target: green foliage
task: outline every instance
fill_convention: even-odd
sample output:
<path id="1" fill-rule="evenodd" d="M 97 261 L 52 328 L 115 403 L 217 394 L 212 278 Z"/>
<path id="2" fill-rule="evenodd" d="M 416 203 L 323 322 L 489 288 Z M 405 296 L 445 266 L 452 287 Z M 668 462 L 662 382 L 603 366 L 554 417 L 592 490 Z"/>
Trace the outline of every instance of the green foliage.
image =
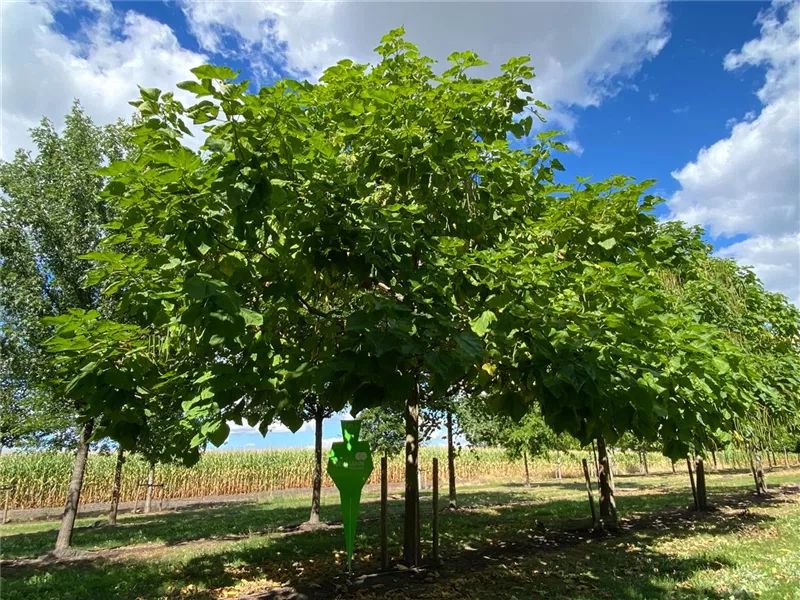
<path id="1" fill-rule="evenodd" d="M 127 146 L 127 135 L 121 123 L 102 127 L 95 126 L 76 101 L 66 117 L 64 131 L 59 134 L 54 124 L 45 119 L 30 131 L 36 149 L 34 153 L 18 150 L 11 162 L 0 162 L 0 278 L 2 285 L 0 296 L 0 405 L 2 440 L 4 446 L 45 443 L 59 447 L 73 443 L 72 427 L 76 414 L 75 407 L 63 401 L 50 385 L 52 371 L 43 344 L 52 332 L 39 319 L 64 313 L 70 308 L 107 310 L 108 302 L 100 298 L 96 286 L 83 286 L 91 264 L 79 257 L 96 249 L 105 234 L 104 223 L 110 220 L 112 208 L 98 198 L 106 180 L 94 173 L 104 162 L 113 162 L 124 156 Z"/>
<path id="2" fill-rule="evenodd" d="M 493 410 L 491 398 L 475 397 L 461 400 L 458 407 L 458 425 L 469 444 L 479 446 L 495 446 L 504 448 L 511 458 L 520 458 L 525 452 L 530 456 L 546 455 L 551 450 L 566 450 L 579 447 L 577 441 L 567 434 L 557 434 L 546 424 L 537 406 L 516 421 L 506 414 Z"/>
<path id="3" fill-rule="evenodd" d="M 546 140 L 525 151 L 509 149 L 508 137 L 528 135 L 532 118 L 520 118 L 529 102 L 531 70 L 522 59 L 511 59 L 492 80 L 469 78 L 465 70 L 480 63 L 471 53 L 452 55 L 452 67 L 439 76 L 398 30 L 385 37 L 378 49 L 381 59 L 372 69 L 345 60 L 325 71 L 318 86 L 285 80 L 248 95 L 248 82 L 229 82 L 236 74 L 223 68 L 202 67 L 193 71 L 199 80 L 179 85 L 205 99 L 186 109 L 169 94 L 145 90 L 136 105 L 147 120 L 133 128 L 137 160 L 112 165 L 102 173 L 115 177 L 107 192 L 120 214 L 111 227 L 121 230 L 122 253 L 113 238 L 94 258 L 101 265 L 92 276 L 109 293 L 122 293 L 121 309 L 159 338 L 165 330 L 181 329 L 181 351 L 191 357 L 170 376 L 183 385 L 183 409 L 190 418 L 255 417 L 264 424 L 276 419 L 298 428 L 307 391 L 316 390 L 325 406 L 338 411 L 349 401 L 355 412 L 378 404 L 403 402 L 410 394 L 416 376 L 422 376 L 434 397 L 480 365 L 485 350 L 481 337 L 492 323 L 477 276 L 482 251 L 492 248 L 513 224 L 520 226 L 537 212 L 543 187 L 553 179 Z M 206 125 L 207 138 L 202 157 L 180 145 L 186 118 Z"/>
<path id="4" fill-rule="evenodd" d="M 405 425 L 405 414 L 403 408 L 389 407 L 376 407 L 367 409 L 358 414 L 358 418 L 362 420 L 360 439 L 369 442 L 371 448 L 376 455 L 385 454 L 391 456 L 397 455 L 404 449 L 406 440 Z M 419 443 L 423 444 L 432 439 L 433 434 L 439 429 L 441 415 L 434 411 L 428 410 L 423 410 L 420 416 L 419 431 Z"/>
<path id="5" fill-rule="evenodd" d="M 526 150 L 511 149 L 509 140 L 530 135 L 541 104 L 530 96 L 533 73 L 525 58 L 510 59 L 493 79 L 470 78 L 468 69 L 483 64 L 473 52 L 454 53 L 441 76 L 398 29 L 386 35 L 376 50 L 381 59 L 371 67 L 344 60 L 326 70 L 317 84 L 284 80 L 253 94 L 230 68 L 205 65 L 192 71 L 198 80 L 179 84 L 199 100 L 186 108 L 169 94 L 145 87 L 135 105 L 142 116 L 131 130 L 136 152 L 99 172 L 112 178 L 104 195 L 115 217 L 101 249 L 86 256 L 98 266 L 87 279 L 120 302 L 110 320 L 75 312 L 54 343 L 73 389 L 86 397 L 84 416 L 104 414 L 114 437 L 144 424 L 149 401 L 199 427 L 192 446 L 225 441 L 227 420 L 257 422 L 263 432 L 276 419 L 297 430 L 307 416 L 309 393 L 327 410 L 402 406 L 418 384 L 430 409 L 459 386 L 486 393 L 492 412 L 509 416 L 507 447 L 543 447 L 545 426 L 585 443 L 603 435 L 611 444 L 627 434 L 676 458 L 766 411 L 796 414 L 798 388 L 797 311 L 739 271 L 708 278 L 703 271 L 717 264 L 695 230 L 657 220 L 653 210 L 661 200 L 647 193 L 653 182 L 618 176 L 594 184 L 554 185 L 553 171 L 564 169 L 551 152 L 565 149 L 552 132 L 540 133 Z M 208 136 L 200 155 L 181 145 L 187 120 L 203 125 Z"/>

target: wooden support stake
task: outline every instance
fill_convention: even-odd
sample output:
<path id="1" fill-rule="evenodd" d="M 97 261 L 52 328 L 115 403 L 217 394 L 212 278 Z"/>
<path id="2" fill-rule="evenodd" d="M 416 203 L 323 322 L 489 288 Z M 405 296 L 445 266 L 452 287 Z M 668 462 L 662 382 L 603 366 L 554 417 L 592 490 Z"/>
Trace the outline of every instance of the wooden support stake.
<path id="1" fill-rule="evenodd" d="M 385 571 L 388 570 L 388 539 L 387 530 L 388 472 L 387 457 L 384 455 L 381 459 L 381 506 L 380 525 L 381 547 L 381 569 Z"/>
<path id="2" fill-rule="evenodd" d="M 138 510 L 139 502 L 139 489 L 142 488 L 142 484 L 138 484 L 136 488 L 135 505 L 134 504 L 133 514 L 136 514 Z"/>
<path id="3" fill-rule="evenodd" d="M 687 456 L 686 460 L 692 491 L 695 508 L 699 508 L 698 501 L 697 492 L 693 473 L 690 458 Z"/>
<path id="4" fill-rule="evenodd" d="M 149 469 L 144 509 L 143 513 L 148 514 L 151 512 L 152 498 L 153 489 L 154 485 L 155 469 L 155 465 L 151 464 Z"/>
<path id="5" fill-rule="evenodd" d="M 432 528 L 432 557 L 434 565 L 438 563 L 438 549 L 439 543 L 438 520 L 439 515 L 438 504 L 438 459 L 433 457 L 432 474 L 432 501 L 433 505 Z"/>
<path id="6" fill-rule="evenodd" d="M 7 515 L 8 513 L 9 501 L 11 493 L 15 488 L 15 486 L 5 486 L 0 488 L 0 492 L 1 491 L 5 492 L 5 495 L 3 509 L 2 524 L 6 524 L 8 521 Z"/>
<path id="7" fill-rule="evenodd" d="M 592 490 L 591 485 L 591 480 L 587 460 L 582 458 L 582 464 L 585 480 L 586 486 L 592 518 L 593 527 L 597 528 L 597 518 L 594 499 Z"/>

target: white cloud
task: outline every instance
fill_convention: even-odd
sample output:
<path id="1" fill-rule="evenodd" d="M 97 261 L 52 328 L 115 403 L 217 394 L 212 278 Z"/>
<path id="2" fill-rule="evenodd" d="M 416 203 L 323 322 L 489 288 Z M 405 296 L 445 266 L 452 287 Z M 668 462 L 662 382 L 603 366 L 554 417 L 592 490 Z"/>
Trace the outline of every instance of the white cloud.
<path id="1" fill-rule="evenodd" d="M 660 53 L 668 39 L 666 6 L 662 3 L 629 3 L 595 2 L 586 4 L 529 2 L 497 3 L 465 2 L 223 2 L 194 2 L 187 0 L 181 3 L 190 27 L 205 50 L 239 54 L 244 59 L 257 58 L 255 67 L 264 66 L 264 56 L 293 74 L 317 77 L 325 67 L 347 57 L 360 62 L 374 62 L 373 50 L 382 35 L 403 24 L 408 40 L 420 45 L 421 51 L 442 62 L 452 51 L 474 49 L 495 70 L 511 56 L 530 55 L 537 74 L 533 91 L 538 98 L 554 106 L 548 118 L 569 129 L 572 123 L 565 107 L 595 106 L 619 91 L 623 79 L 636 73 L 644 61 Z"/>
<path id="2" fill-rule="evenodd" d="M 705 226 L 712 237 L 746 235 L 748 239 L 722 249 L 719 253 L 751 265 L 769 289 L 785 293 L 792 300 L 798 299 L 800 280 L 800 122 L 800 3 L 776 2 L 757 16 L 762 30 L 759 37 L 744 44 L 740 51 L 732 51 L 724 59 L 724 69 L 733 70 L 749 66 L 766 66 L 764 85 L 756 92 L 763 105 L 758 114 L 746 113 L 742 121 L 726 123 L 732 128 L 729 136 L 701 150 L 696 159 L 672 174 L 682 186 L 667 202 L 673 218 Z"/>
<path id="3" fill-rule="evenodd" d="M 422 446 L 442 447 L 447 445 L 447 440 L 446 435 L 434 437 L 430 440 L 426 442 L 422 443 Z M 461 434 L 458 434 L 453 437 L 454 446 L 459 447 L 470 447 L 465 436 Z"/>
<path id="4" fill-rule="evenodd" d="M 651 92 L 648 94 L 648 98 L 651 103 L 652 103 L 656 102 L 658 98 L 658 94 L 656 93 Z"/>
<path id="5" fill-rule="evenodd" d="M 261 435 L 258 427 L 250 424 L 247 420 L 243 420 L 242 425 L 239 425 L 232 421 L 227 421 L 231 434 L 246 435 Z M 281 423 L 274 423 L 268 428 L 268 433 L 277 434 L 293 433 L 287 426 Z M 305 422 L 296 433 L 305 432 L 314 432 L 314 422 Z"/>
<path id="6" fill-rule="evenodd" d="M 683 106 L 672 109 L 672 113 L 675 114 L 681 114 L 685 113 L 689 111 L 689 106 L 685 105 Z"/>
<path id="7" fill-rule="evenodd" d="M 571 153 L 579 157 L 584 153 L 584 148 L 576 139 L 566 140 L 566 145 L 570 148 Z"/>
<path id="8" fill-rule="evenodd" d="M 108 2 L 86 4 L 94 9 L 92 18 L 84 20 L 80 33 L 70 38 L 61 33 L 55 19 L 56 12 L 73 10 L 75 5 L 64 3 L 1 3 L 2 77 L 2 140 L 0 156 L 9 160 L 17 147 L 30 148 L 28 130 L 44 116 L 60 125 L 74 98 L 79 98 L 88 114 L 100 125 L 131 115 L 134 109 L 127 103 L 138 96 L 137 84 L 172 91 L 176 82 L 190 78 L 189 69 L 205 62 L 206 56 L 183 48 L 170 27 L 135 12 L 115 12 Z M 177 99 L 189 98 L 178 90 Z"/>
<path id="9" fill-rule="evenodd" d="M 720 249 L 718 255 L 728 258 L 735 258 L 740 264 L 752 267 L 768 289 L 777 290 L 782 292 L 800 308 L 800 232 L 779 236 L 755 236 Z"/>

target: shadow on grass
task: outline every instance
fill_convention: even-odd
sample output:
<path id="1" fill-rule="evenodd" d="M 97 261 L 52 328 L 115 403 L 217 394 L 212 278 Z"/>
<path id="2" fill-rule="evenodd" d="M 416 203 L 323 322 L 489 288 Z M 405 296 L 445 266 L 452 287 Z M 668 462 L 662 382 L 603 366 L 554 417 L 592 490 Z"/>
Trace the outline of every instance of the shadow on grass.
<path id="1" fill-rule="evenodd" d="M 233 541 L 290 529 L 308 518 L 308 508 L 304 506 L 276 506 L 264 501 L 190 508 L 147 515 L 124 515 L 115 527 L 76 527 L 73 537 L 73 546 L 80 550 L 104 550 L 142 544 L 182 545 L 200 540 Z M 581 496 L 555 501 L 538 500 L 534 495 L 537 488 L 562 490 L 567 493 L 585 490 L 583 483 L 564 481 L 545 483 L 529 488 L 510 483 L 489 491 L 470 491 L 459 493 L 459 506 L 463 509 L 525 505 L 520 514 L 530 515 L 531 522 L 584 518 L 587 509 L 585 499 Z M 660 485 L 646 486 L 629 485 L 617 483 L 618 492 L 625 492 L 623 508 L 627 513 L 656 510 L 664 506 L 688 506 L 692 498 L 685 492 L 662 489 Z M 2 559 L 32 558 L 46 554 L 54 546 L 57 530 L 55 523 L 52 529 L 34 532 L 4 534 L 2 540 Z M 380 509 L 378 499 L 370 498 L 362 501 L 360 521 L 365 522 L 378 519 Z M 321 514 L 323 521 L 333 524 L 341 523 L 339 507 L 333 499 L 323 504 Z M 402 499 L 389 500 L 390 518 L 402 518 Z M 430 491 L 422 491 L 422 513 L 430 514 Z M 723 497 L 712 492 L 709 497 L 712 503 Z M 440 498 L 440 510 L 446 506 L 446 499 Z"/>
<path id="2" fill-rule="evenodd" d="M 3 570 L 3 600 L 30 598 L 70 599 L 163 597 L 216 598 L 222 589 L 234 586 L 243 593 L 288 584 L 313 599 L 362 597 L 378 584 L 375 594 L 380 597 L 399 587 L 411 598 L 603 598 L 664 600 L 676 597 L 675 586 L 690 579 L 696 572 L 733 566 L 726 558 L 709 555 L 680 559 L 651 549 L 661 540 L 687 538 L 700 532 L 715 535 L 732 533 L 770 517 L 719 510 L 707 513 L 671 508 L 685 503 L 685 493 L 625 495 L 625 510 L 629 514 L 620 531 L 600 538 L 586 529 L 586 501 L 578 499 L 519 502 L 523 496 L 512 492 L 474 492 L 460 495 L 460 501 L 475 508 L 440 513 L 442 567 L 434 584 L 426 574 L 392 574 L 377 578 L 355 590 L 343 577 L 342 532 L 336 528 L 279 537 L 263 536 L 205 547 L 186 544 L 186 549 L 126 555 L 125 560 L 107 559 L 17 567 Z M 158 516 L 160 523 L 142 521 L 137 527 L 168 527 L 174 546 L 211 532 L 224 536 L 260 522 L 262 528 L 303 520 L 306 509 L 238 505 Z M 354 574 L 375 572 L 379 560 L 379 524 L 370 518 L 377 514 L 378 503 L 366 502 L 356 544 Z M 756 499 L 748 494 L 725 493 L 711 496 L 715 503 L 742 507 L 777 502 L 779 498 Z M 393 502 L 389 527 L 390 554 L 400 554 L 402 522 L 399 502 Z M 682 588 L 680 598 L 725 598 L 712 589 Z M 431 503 L 422 501 L 423 538 L 429 538 Z M 128 539 L 122 529 L 84 532 L 101 536 L 115 535 L 120 545 Z M 423 545 L 423 555 L 430 551 L 427 539 Z"/>
<path id="3" fill-rule="evenodd" d="M 289 529 L 304 522 L 308 518 L 309 510 L 305 505 L 296 507 L 276 506 L 266 502 L 258 502 L 188 508 L 146 515 L 123 515 L 115 527 L 75 527 L 72 546 L 80 550 L 113 549 L 137 544 L 160 543 L 170 546 L 200 540 L 231 541 L 278 532 L 280 528 Z M 33 532 L 4 534 L 2 538 L 2 559 L 32 558 L 46 554 L 53 548 L 57 534 L 57 523 L 51 529 Z M 463 503 L 491 504 L 530 500 L 528 493 L 498 492 L 466 493 L 459 496 Z M 380 506 L 376 498 L 362 500 L 360 518 L 362 522 L 378 519 Z M 333 504 L 335 499 L 321 507 L 321 519 L 332 524 L 340 523 L 341 515 L 338 504 Z M 403 499 L 389 500 L 389 512 L 399 518 L 402 513 Z M 430 497 L 429 492 L 423 492 L 422 497 Z"/>

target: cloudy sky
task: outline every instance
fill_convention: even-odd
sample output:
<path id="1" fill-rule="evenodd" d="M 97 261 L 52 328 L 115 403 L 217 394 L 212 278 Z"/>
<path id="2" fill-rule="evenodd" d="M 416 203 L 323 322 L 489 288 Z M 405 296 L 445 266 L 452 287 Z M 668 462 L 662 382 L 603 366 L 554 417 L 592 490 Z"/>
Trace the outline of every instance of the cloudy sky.
<path id="1" fill-rule="evenodd" d="M 703 225 L 717 253 L 753 267 L 769 289 L 782 292 L 800 306 L 800 5 L 796 2 L 558 2 L 278 2 L 170 1 L 124 2 L 70 0 L 62 2 L 0 2 L 2 69 L 0 153 L 4 159 L 29 145 L 27 130 L 44 115 L 59 124 L 76 97 L 99 124 L 130 115 L 128 101 L 137 96 L 136 85 L 173 89 L 176 82 L 190 78 L 189 69 L 205 62 L 232 65 L 257 87 L 282 76 L 315 79 L 324 68 L 345 57 L 368 63 L 374 59 L 372 50 L 386 31 L 404 25 L 409 39 L 430 56 L 441 61 L 452 51 L 472 49 L 490 63 L 486 75 L 511 56 L 530 55 L 536 70 L 534 95 L 552 106 L 548 126 L 561 130 L 574 152 L 563 160 L 569 174 L 601 178 L 617 173 L 658 180 L 656 191 L 666 199 L 661 216 Z M 230 446 L 311 445 L 311 431 L 290 434 L 275 430 L 264 439 L 244 428 L 231 435 Z M 338 422 L 326 427 L 325 436 L 338 436 Z"/>

